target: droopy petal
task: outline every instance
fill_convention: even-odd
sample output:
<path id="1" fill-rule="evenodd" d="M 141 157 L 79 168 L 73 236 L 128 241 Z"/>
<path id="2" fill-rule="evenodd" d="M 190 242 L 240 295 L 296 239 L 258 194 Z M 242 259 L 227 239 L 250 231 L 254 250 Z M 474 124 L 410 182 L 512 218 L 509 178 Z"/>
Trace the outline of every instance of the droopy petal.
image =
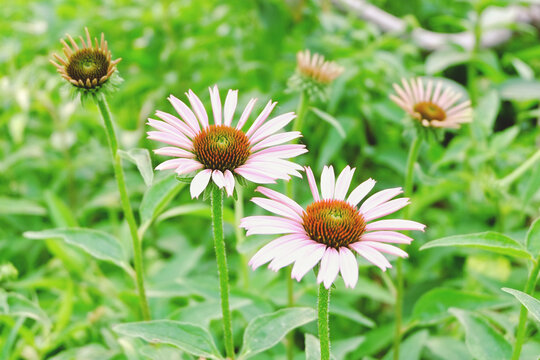
<path id="1" fill-rule="evenodd" d="M 413 221 L 409 220 L 394 219 L 382 220 L 366 224 L 366 231 L 383 230 L 413 230 L 424 231 L 426 225 Z"/>
<path id="2" fill-rule="evenodd" d="M 200 171 L 192 180 L 190 188 L 191 197 L 194 198 L 198 198 L 198 197 L 204 190 L 208 184 L 212 174 L 212 170 L 206 169 L 201 171 Z"/>
<path id="3" fill-rule="evenodd" d="M 401 233 L 392 231 L 375 231 L 373 232 L 364 233 L 361 237 L 361 240 L 369 241 L 386 242 L 391 243 L 406 244 L 410 244 L 413 240 L 413 239 Z"/>
<path id="4" fill-rule="evenodd" d="M 397 211 L 409 204 L 409 198 L 401 198 L 399 199 L 391 200 L 384 203 L 375 207 L 363 214 L 365 221 L 370 221 L 388 215 Z"/>
<path id="5" fill-rule="evenodd" d="M 369 246 L 363 245 L 360 241 L 355 243 L 349 244 L 349 247 L 353 249 L 360 255 L 370 262 L 378 267 L 383 271 L 387 271 L 385 270 L 392 267 L 388 260 L 378 251 Z"/>
<path id="6" fill-rule="evenodd" d="M 347 202 L 351 204 L 353 206 L 357 206 L 357 205 L 373 188 L 376 182 L 376 181 L 370 178 L 355 188 L 351 193 L 347 199 Z"/>
<path id="7" fill-rule="evenodd" d="M 294 265 L 290 276 L 298 281 L 304 276 L 320 261 L 326 250 L 326 246 L 319 243 L 313 242 L 313 244 L 305 247 L 304 253 L 298 255 L 298 259 L 296 261 Z"/>
<path id="8" fill-rule="evenodd" d="M 230 170 L 225 170 L 224 174 L 225 182 L 225 186 L 228 196 L 232 196 L 234 191 L 235 184 L 235 180 L 233 175 Z"/>
<path id="9" fill-rule="evenodd" d="M 341 274 L 346 286 L 350 288 L 354 288 L 357 282 L 358 278 L 358 265 L 354 254 L 346 247 L 341 247 L 339 250 L 340 260 L 339 262 L 340 266 L 340 270 Z"/>
<path id="10" fill-rule="evenodd" d="M 338 177 L 336 182 L 334 194 L 334 199 L 344 200 L 349 188 L 352 179 L 354 174 L 355 168 L 352 169 L 347 165 L 342 171 Z"/>
<path id="11" fill-rule="evenodd" d="M 225 185 L 225 181 L 224 174 L 219 170 L 214 170 L 212 173 L 212 179 L 213 181 L 220 189 L 224 187 Z"/>
<path id="12" fill-rule="evenodd" d="M 383 190 L 376 193 L 364 201 L 360 208 L 360 212 L 364 214 L 366 213 L 375 207 L 384 203 L 385 202 L 402 193 L 403 191 L 401 187 L 396 188 L 392 188 Z"/>
<path id="13" fill-rule="evenodd" d="M 319 201 L 321 199 L 320 198 L 317 185 L 312 169 L 309 167 L 305 167 L 305 170 L 308 181 L 309 186 L 312 193 L 312 195 L 315 201 Z"/>
<path id="14" fill-rule="evenodd" d="M 336 278 L 339 272 L 339 255 L 336 249 L 329 247 L 326 251 L 322 258 L 321 263 L 320 269 L 318 274 L 317 281 L 319 284 L 323 281 L 325 288 L 328 289 Z"/>
<path id="15" fill-rule="evenodd" d="M 408 257 L 408 254 L 403 250 L 395 246 L 379 242 L 362 241 L 362 244 L 366 245 L 381 252 L 389 254 L 400 257 Z"/>

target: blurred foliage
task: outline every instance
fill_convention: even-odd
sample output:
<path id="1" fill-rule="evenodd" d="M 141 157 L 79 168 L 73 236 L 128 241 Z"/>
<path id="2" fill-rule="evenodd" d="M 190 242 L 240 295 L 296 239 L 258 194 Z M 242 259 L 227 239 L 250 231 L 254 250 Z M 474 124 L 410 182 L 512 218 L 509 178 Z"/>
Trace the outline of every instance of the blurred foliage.
<path id="1" fill-rule="evenodd" d="M 346 67 L 345 73 L 332 84 L 329 102 L 312 105 L 341 124 L 338 128 L 309 111 L 301 139 L 311 151 L 297 160 L 320 171 L 324 164 L 332 164 L 340 170 L 348 164 L 357 168 L 355 183 L 374 177 L 378 188 L 403 186 L 406 158 L 413 128 L 401 110 L 388 99 L 392 83 L 403 77 L 418 75 L 445 76 L 468 88 L 475 106 L 475 123 L 424 144 L 417 167 L 411 217 L 429 226 L 407 250 L 405 307 L 407 359 L 470 359 L 464 338 L 469 346 L 476 327 L 513 344 L 519 303 L 500 288 L 523 289 L 527 276 L 527 260 L 474 248 L 448 247 L 419 251 L 420 246 L 430 240 L 458 234 L 499 231 L 525 245 L 527 229 L 540 214 L 540 167 L 538 163 L 510 182 L 500 181 L 539 149 L 540 49 L 536 28 L 517 29 L 512 40 L 495 48 L 470 52 L 454 47 L 429 53 L 416 47 L 406 35 L 384 34 L 374 26 L 336 8 L 331 1 L 281 0 L 225 1 L 200 0 L 158 1 L 15 0 L 3 3 L 0 18 L 0 125 L 4 134 L 0 139 L 0 334 L 0 359 L 187 359 L 192 357 L 168 346 L 152 347 L 142 340 L 123 336 L 111 330 L 113 325 L 140 319 L 131 272 L 108 261 L 97 261 L 68 240 L 24 238 L 22 232 L 64 227 L 92 228 L 119 240 L 120 250 L 129 256 L 129 232 L 123 220 L 101 121 L 94 103 L 79 104 L 47 59 L 62 50 L 59 40 L 67 33 L 79 35 L 87 25 L 94 36 L 104 31 L 114 56 L 124 58 L 118 68 L 125 81 L 110 101 L 123 149 L 157 147 L 145 138 L 146 120 L 157 109 L 173 111 L 165 97 L 192 89 L 208 104 L 208 86 L 240 89 L 239 108 L 252 97 L 259 97 L 258 110 L 271 98 L 279 103 L 276 112 L 295 111 L 298 94 L 285 92 L 287 80 L 295 69 L 295 53 L 307 47 Z M 187 187 L 158 172 L 149 188 L 131 163 L 124 161 L 131 200 L 144 226 L 144 256 L 153 318 L 192 322 L 209 328 L 218 346 L 222 347 L 215 262 L 212 246 L 208 204 L 190 199 Z M 331 348 L 337 359 L 388 359 L 393 328 L 393 272 L 385 274 L 362 263 L 358 287 L 350 291 L 339 281 L 332 300 Z M 247 270 L 244 260 L 269 238 L 252 238 L 237 244 L 232 200 L 228 200 L 225 216 L 233 288 L 232 299 L 236 345 L 242 344 L 242 330 L 252 318 L 283 308 L 287 298 L 283 273 Z M 455 32 L 474 28 L 474 2 L 373 0 L 374 4 L 429 30 Z M 317 287 L 312 274 L 294 287 L 301 306 L 314 307 Z M 539 326 L 530 320 L 522 359 L 536 359 L 540 351 Z M 297 358 L 304 358 L 302 351 L 317 333 L 313 321 L 294 332 Z M 256 356 L 257 360 L 285 358 L 282 343 Z M 259 211 L 247 201 L 253 195 L 253 185 L 245 189 L 245 215 Z M 308 201 L 308 189 L 298 179 L 294 180 L 300 201 Z M 481 5 L 506 6 L 498 1 Z"/>

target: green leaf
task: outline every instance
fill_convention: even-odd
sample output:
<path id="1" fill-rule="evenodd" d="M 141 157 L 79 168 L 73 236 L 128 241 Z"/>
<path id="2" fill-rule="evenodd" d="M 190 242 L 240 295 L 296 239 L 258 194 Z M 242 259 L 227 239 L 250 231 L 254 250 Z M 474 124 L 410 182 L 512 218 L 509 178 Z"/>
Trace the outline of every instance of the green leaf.
<path id="1" fill-rule="evenodd" d="M 306 360 L 320 360 L 320 343 L 318 338 L 310 334 L 305 333 L 305 348 Z"/>
<path id="2" fill-rule="evenodd" d="M 451 66 L 453 66 L 464 63 L 470 60 L 470 54 L 465 52 L 458 51 L 454 49 L 445 49 L 432 52 L 431 54 L 427 56 L 425 63 L 425 67 L 426 73 L 432 75 L 440 72 Z"/>
<path id="3" fill-rule="evenodd" d="M 521 291 L 509 288 L 502 288 L 502 290 L 512 295 L 526 307 L 536 320 L 538 322 L 540 322 L 540 301 L 537 299 Z"/>
<path id="4" fill-rule="evenodd" d="M 122 150 L 118 150 L 118 154 L 124 159 L 128 160 L 136 165 L 144 181 L 147 186 L 151 186 L 153 181 L 154 174 L 150 156 L 148 149 L 139 148 L 135 148 L 127 151 Z"/>
<path id="5" fill-rule="evenodd" d="M 142 233 L 163 210 L 169 203 L 186 184 L 177 180 L 175 174 L 172 174 L 156 182 L 149 188 L 148 188 L 143 197 L 139 210 L 141 218 L 141 227 Z"/>
<path id="6" fill-rule="evenodd" d="M 32 239 L 45 239 L 59 238 L 70 244 L 80 248 L 92 256 L 98 259 L 111 262 L 127 270 L 129 266 L 127 262 L 126 256 L 118 240 L 107 233 L 96 230 L 84 228 L 60 228 L 58 229 L 51 229 L 34 232 L 34 231 L 25 232 L 23 235 L 27 238 Z"/>
<path id="7" fill-rule="evenodd" d="M 204 203 L 193 203 L 191 204 L 186 204 L 173 207 L 159 215 L 156 221 L 159 222 L 171 218 L 184 215 L 190 215 L 197 216 L 205 218 L 211 218 L 211 208 L 208 204 Z M 224 221 L 234 225 L 235 222 L 235 218 L 233 210 L 227 207 L 226 206 L 223 210 Z"/>
<path id="8" fill-rule="evenodd" d="M 357 310 L 346 305 L 332 303 L 330 306 L 330 314 L 341 316 L 348 319 L 356 322 L 367 327 L 371 328 L 375 326 L 375 322 L 358 311 Z"/>
<path id="9" fill-rule="evenodd" d="M 540 82 L 535 80 L 528 80 L 517 78 L 504 81 L 499 87 L 499 92 L 502 99 L 509 100 L 536 100 L 540 99 Z"/>
<path id="10" fill-rule="evenodd" d="M 493 131 L 493 126 L 500 108 L 500 101 L 498 93 L 494 90 L 488 92 L 480 98 L 474 112 L 474 123 L 475 123 L 482 127 L 484 135 L 490 135 Z"/>
<path id="11" fill-rule="evenodd" d="M 296 328 L 312 321 L 316 319 L 316 312 L 311 308 L 305 308 L 297 307 L 280 310 L 273 313 L 262 315 L 252 320 L 248 325 L 244 333 L 243 343 L 243 347 L 239 358 L 246 359 L 272 347 L 278 343 L 288 332 Z"/>
<path id="12" fill-rule="evenodd" d="M 314 107 L 310 107 L 309 109 L 322 120 L 328 123 L 335 128 L 338 133 L 342 138 L 346 138 L 346 133 L 341 124 L 336 118 L 324 111 Z"/>
<path id="13" fill-rule="evenodd" d="M 478 233 L 459 235 L 447 237 L 431 241 L 422 246 L 419 250 L 424 250 L 437 247 L 463 247 L 481 249 L 516 257 L 531 259 L 532 257 L 530 253 L 525 249 L 521 243 L 505 235 L 494 232 L 485 232 L 483 233 Z"/>
<path id="14" fill-rule="evenodd" d="M 530 253 L 533 254 L 540 254 L 540 217 L 533 222 L 528 231 L 526 237 L 526 246 Z"/>
<path id="15" fill-rule="evenodd" d="M 469 353 L 466 346 L 463 342 L 458 340 L 451 337 L 444 337 L 432 337 L 427 341 L 426 346 L 429 350 L 435 356 L 429 357 L 425 357 L 430 359 L 451 360 L 473 360 Z M 449 348 L 452 351 L 448 351 Z"/>
<path id="16" fill-rule="evenodd" d="M 413 321 L 418 321 L 425 324 L 434 323 L 445 319 L 449 317 L 448 309 L 452 308 L 456 308 L 468 310 L 473 310 L 493 307 L 499 305 L 504 305 L 506 302 L 495 297 L 487 295 L 462 291 L 448 288 L 435 288 L 422 295 L 416 302 L 414 306 L 412 315 Z"/>
<path id="17" fill-rule="evenodd" d="M 512 347 L 504 337 L 498 332 L 485 320 L 477 315 L 467 311 L 455 309 L 448 310 L 457 318 L 464 328 L 467 348 L 473 357 L 478 360 L 506 360 L 510 359 L 512 351 Z"/>
<path id="18" fill-rule="evenodd" d="M 426 330 L 421 330 L 409 336 L 402 342 L 399 355 L 399 360 L 419 360 L 424 346 L 426 343 L 430 333 Z M 389 360 L 393 358 L 393 350 L 390 350 L 383 359 L 385 360 Z"/>
<path id="19" fill-rule="evenodd" d="M 7 292 L 1 289 L 0 290 L 0 314 L 2 315 L 27 317 L 35 320 L 44 325 L 48 330 L 51 326 L 51 323 L 45 312 L 38 305 L 19 294 Z"/>
<path id="20" fill-rule="evenodd" d="M 347 354 L 348 354 L 356 350 L 365 340 L 365 336 L 356 336 L 351 338 L 337 339 L 333 340 L 331 344 L 331 358 L 336 359 L 343 359 L 347 358 Z"/>
<path id="21" fill-rule="evenodd" d="M 30 200 L 14 198 L 0 197 L 0 215 L 46 215 L 46 209 L 37 203 Z"/>
<path id="22" fill-rule="evenodd" d="M 76 220 L 73 215 L 73 211 L 65 204 L 65 202 L 52 192 L 48 190 L 45 193 L 45 201 L 51 218 L 55 226 L 60 227 L 77 227 L 78 225 Z"/>
<path id="23" fill-rule="evenodd" d="M 113 327 L 113 331 L 127 336 L 141 338 L 148 342 L 168 344 L 173 345 L 184 351 L 193 355 L 213 359 L 223 359 L 218 350 L 211 335 L 203 328 L 197 325 L 168 320 L 155 320 L 153 321 L 126 323 L 117 325 Z"/>

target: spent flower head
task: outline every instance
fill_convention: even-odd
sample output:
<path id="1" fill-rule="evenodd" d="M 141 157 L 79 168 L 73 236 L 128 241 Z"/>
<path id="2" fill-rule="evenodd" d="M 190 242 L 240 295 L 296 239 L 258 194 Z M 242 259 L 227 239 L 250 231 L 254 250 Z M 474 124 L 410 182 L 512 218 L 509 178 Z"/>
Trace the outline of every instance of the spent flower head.
<path id="1" fill-rule="evenodd" d="M 86 40 L 80 35 L 81 46 L 68 34 L 66 34 L 69 43 L 62 39 L 64 58 L 55 53 L 50 61 L 56 68 L 60 75 L 74 87 L 83 96 L 96 93 L 100 91 L 112 91 L 121 80 L 117 73 L 116 65 L 121 61 L 121 58 L 113 60 L 103 33 L 99 42 L 96 37 L 93 44 L 88 28 L 85 28 Z"/>
<path id="2" fill-rule="evenodd" d="M 311 54 L 309 50 L 305 50 L 297 53 L 297 69 L 295 74 L 289 79 L 288 83 L 289 89 L 294 91 L 307 92 L 310 98 L 325 100 L 327 96 L 327 86 L 332 83 L 335 79 L 343 73 L 344 68 L 333 61 L 326 61 L 323 55 L 317 53 Z"/>
<path id="3" fill-rule="evenodd" d="M 270 100 L 246 132 L 243 129 L 256 103 L 256 99 L 250 99 L 236 125 L 232 125 L 238 98 L 238 90 L 229 90 L 223 108 L 221 102 L 218 87 L 209 88 L 214 121 L 211 125 L 204 105 L 196 94 L 190 90 L 186 94 L 192 108 L 171 94 L 168 99 L 181 118 L 162 111 L 157 111 L 156 116 L 162 120 L 149 119 L 147 123 L 158 131 L 148 131 L 148 138 L 171 145 L 155 150 L 156 154 L 175 157 L 156 166 L 157 170 L 173 169 L 181 176 L 197 172 L 191 180 L 190 190 L 192 197 L 198 197 L 207 187 L 211 180 L 220 188 L 225 188 L 228 195 L 233 195 L 236 180 L 242 178 L 257 183 L 274 183 L 276 179 L 289 180 L 291 175 L 300 177 L 301 166 L 286 159 L 293 158 L 308 151 L 303 144 L 286 144 L 302 135 L 299 131 L 278 132 L 297 116 L 292 112 L 282 114 L 266 121 L 277 103 Z"/>
<path id="4" fill-rule="evenodd" d="M 336 179 L 333 168 L 325 166 L 322 173 L 320 194 L 312 171 L 309 167 L 305 168 L 308 182 L 314 201 L 304 209 L 296 202 L 283 194 L 261 186 L 256 190 L 268 198 L 257 197 L 252 199 L 254 203 L 278 216 L 252 216 L 242 219 L 240 226 L 247 229 L 247 235 L 256 234 L 285 234 L 267 244 L 254 255 L 249 263 L 254 269 L 270 261 L 269 268 L 275 271 L 293 263 L 292 274 L 298 281 L 320 262 L 320 266 L 317 278 L 318 283 L 323 282 L 326 288 L 330 287 L 340 272 L 347 287 L 354 287 L 358 279 L 358 267 L 355 252 L 384 271 L 392 266 L 382 253 L 406 258 L 407 253 L 399 248 L 388 243 L 409 244 L 413 239 L 395 230 L 424 230 L 425 225 L 410 220 L 390 219 L 373 221 L 399 210 L 410 203 L 408 198 L 391 199 L 402 193 L 402 188 L 393 188 L 380 191 L 369 197 L 358 207 L 359 202 L 374 188 L 375 180 L 369 179 L 358 186 L 346 197 L 355 169 L 347 166 Z"/>
<path id="5" fill-rule="evenodd" d="M 461 123 L 467 123 L 472 121 L 472 110 L 470 100 L 461 101 L 463 95 L 440 80 L 424 79 L 420 77 L 408 80 L 402 79 L 402 87 L 395 83 L 392 85 L 397 94 L 391 94 L 389 98 L 408 113 L 424 127 L 443 128 L 459 128 Z"/>

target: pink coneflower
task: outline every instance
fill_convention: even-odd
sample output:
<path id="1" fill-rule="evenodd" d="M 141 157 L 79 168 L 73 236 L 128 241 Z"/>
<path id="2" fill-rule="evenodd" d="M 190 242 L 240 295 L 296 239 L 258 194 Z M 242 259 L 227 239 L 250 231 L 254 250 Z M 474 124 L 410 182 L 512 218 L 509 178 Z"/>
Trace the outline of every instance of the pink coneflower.
<path id="1" fill-rule="evenodd" d="M 391 94 L 390 99 L 421 123 L 424 127 L 449 128 L 459 128 L 461 123 L 472 122 L 472 112 L 470 100 L 460 101 L 462 94 L 453 90 L 440 80 L 436 81 L 430 79 L 426 80 L 419 77 L 408 81 L 402 78 L 402 87 L 397 84 L 392 84 L 395 90 L 398 95 Z"/>
<path id="2" fill-rule="evenodd" d="M 341 271 L 346 287 L 355 287 L 358 277 L 358 267 L 355 252 L 384 271 L 392 266 L 382 253 L 403 257 L 407 256 L 407 252 L 387 243 L 409 244 L 413 239 L 395 230 L 424 230 L 425 225 L 413 221 L 395 219 L 372 221 L 397 211 L 410 203 L 408 198 L 391 199 L 402 193 L 402 188 L 393 188 L 380 191 L 368 198 L 358 207 L 359 203 L 375 185 L 375 180 L 369 179 L 358 186 L 346 197 L 355 169 L 347 166 L 336 179 L 333 168 L 324 166 L 321 178 L 321 193 L 320 195 L 311 168 L 305 167 L 306 173 L 314 201 L 304 209 L 298 203 L 282 194 L 264 187 L 258 187 L 257 191 L 269 198 L 253 198 L 252 202 L 279 216 L 253 216 L 242 219 L 241 226 L 247 229 L 247 235 L 256 234 L 285 234 L 266 245 L 254 255 L 249 264 L 255 269 L 270 261 L 269 268 L 275 271 L 294 262 L 292 277 L 299 280 L 317 264 L 321 262 L 317 280 L 328 289 Z"/>
<path id="3" fill-rule="evenodd" d="M 301 177 L 299 171 L 302 167 L 286 159 L 308 152 L 302 144 L 283 144 L 302 135 L 298 131 L 277 133 L 297 116 L 292 112 L 283 114 L 266 121 L 277 103 L 270 100 L 246 133 L 243 129 L 257 100 L 251 98 L 234 128 L 232 122 L 237 104 L 238 90 L 229 90 L 223 109 L 217 85 L 209 89 L 214 120 L 214 124 L 210 125 L 207 113 L 200 99 L 190 90 L 186 94 L 191 105 L 192 110 L 183 102 L 172 95 L 168 99 L 182 119 L 161 111 L 155 113 L 162 121 L 151 119 L 147 123 L 158 131 L 148 131 L 148 138 L 173 145 L 155 150 L 156 154 L 176 157 L 160 164 L 156 170 L 174 169 L 180 175 L 197 172 L 191 182 L 190 191 L 192 197 L 197 197 L 205 190 L 211 179 L 220 189 L 225 188 L 229 197 L 233 194 L 236 175 L 256 183 L 274 183 L 276 179 L 290 180 L 290 175 Z"/>

